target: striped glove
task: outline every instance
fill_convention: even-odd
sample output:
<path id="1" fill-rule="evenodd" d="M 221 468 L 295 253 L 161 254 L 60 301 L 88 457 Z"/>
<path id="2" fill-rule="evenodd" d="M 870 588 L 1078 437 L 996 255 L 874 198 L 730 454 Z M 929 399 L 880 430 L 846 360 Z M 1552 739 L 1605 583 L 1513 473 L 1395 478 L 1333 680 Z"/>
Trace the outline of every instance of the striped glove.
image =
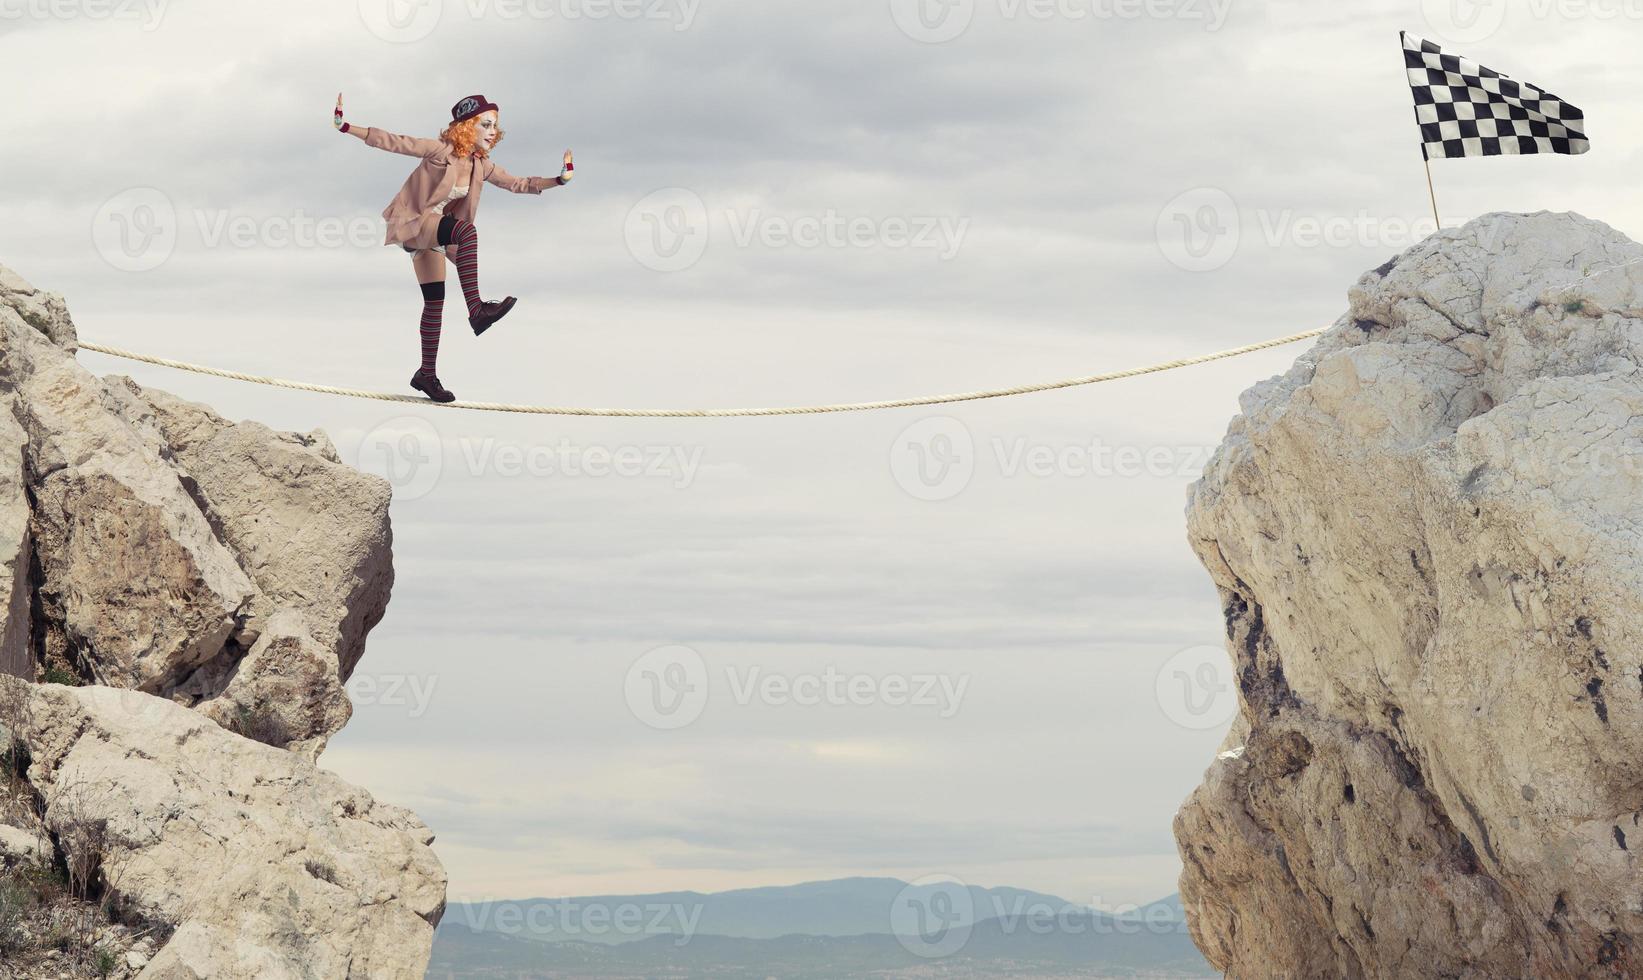
<path id="1" fill-rule="evenodd" d="M 343 103 L 342 94 L 339 92 L 338 98 L 333 119 L 334 128 L 344 133 L 349 132 L 349 124 L 343 120 Z"/>

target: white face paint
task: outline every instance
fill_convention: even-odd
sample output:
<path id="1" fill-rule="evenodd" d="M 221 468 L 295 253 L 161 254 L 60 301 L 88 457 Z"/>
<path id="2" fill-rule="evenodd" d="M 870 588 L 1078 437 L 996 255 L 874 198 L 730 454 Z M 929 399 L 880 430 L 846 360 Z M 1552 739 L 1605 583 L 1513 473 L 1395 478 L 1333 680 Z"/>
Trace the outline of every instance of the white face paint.
<path id="1" fill-rule="evenodd" d="M 476 134 L 480 146 L 488 150 L 495 142 L 498 125 L 498 114 L 496 110 L 489 110 L 476 117 Z"/>

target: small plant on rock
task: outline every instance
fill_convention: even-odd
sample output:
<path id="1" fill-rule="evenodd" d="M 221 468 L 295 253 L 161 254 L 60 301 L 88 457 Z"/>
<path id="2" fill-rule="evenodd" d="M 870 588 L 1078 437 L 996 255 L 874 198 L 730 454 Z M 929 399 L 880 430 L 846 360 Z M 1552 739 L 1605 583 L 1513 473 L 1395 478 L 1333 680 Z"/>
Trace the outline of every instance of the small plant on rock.
<path id="1" fill-rule="evenodd" d="M 290 741 L 291 735 L 282 717 L 267 704 L 259 703 L 253 706 L 236 704 L 229 729 L 244 737 L 278 748 L 283 748 Z"/>

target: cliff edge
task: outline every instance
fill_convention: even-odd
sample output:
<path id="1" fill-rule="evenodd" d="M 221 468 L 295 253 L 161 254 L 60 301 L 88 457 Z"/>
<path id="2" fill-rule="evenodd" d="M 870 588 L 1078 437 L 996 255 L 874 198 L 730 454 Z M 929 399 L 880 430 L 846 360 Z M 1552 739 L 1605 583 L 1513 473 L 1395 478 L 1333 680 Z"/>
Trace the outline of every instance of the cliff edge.
<path id="1" fill-rule="evenodd" d="M 1349 291 L 1349 309 L 1288 372 L 1252 387 L 1187 506 L 1190 541 L 1220 591 L 1241 710 L 1219 754 L 1176 818 L 1183 903 L 1199 948 L 1232 978 L 1643 976 L 1643 879 L 1636 852 L 1643 844 L 1643 293 L 1643 246 L 1579 214 L 1491 214 L 1428 239 L 1362 277 Z"/>
<path id="2" fill-rule="evenodd" d="M 145 978 L 422 977 L 445 900 L 446 875 L 429 847 L 434 835 L 413 813 L 380 802 L 314 764 L 352 710 L 344 688 L 388 602 L 393 580 L 388 482 L 345 466 L 323 432 L 283 433 L 251 421 L 230 422 L 210 410 L 119 376 L 97 377 L 77 363 L 75 330 L 64 301 L 0 268 L 0 771 L 0 975 L 136 975 Z"/>

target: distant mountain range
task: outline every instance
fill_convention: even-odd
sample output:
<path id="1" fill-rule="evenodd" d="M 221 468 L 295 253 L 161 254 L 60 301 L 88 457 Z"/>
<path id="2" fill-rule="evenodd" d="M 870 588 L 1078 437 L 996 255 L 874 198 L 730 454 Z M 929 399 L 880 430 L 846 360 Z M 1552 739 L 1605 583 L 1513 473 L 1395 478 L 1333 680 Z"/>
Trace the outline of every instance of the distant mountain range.
<path id="1" fill-rule="evenodd" d="M 435 940 L 429 980 L 493 977 L 809 977 L 874 976 L 1191 977 L 1218 976 L 1189 940 L 1178 896 L 1168 897 L 1120 918 L 1048 895 L 1019 889 L 966 887 L 948 883 L 911 884 L 891 878 L 852 878 L 709 894 L 686 892 L 453 904 L 446 911 Z"/>

